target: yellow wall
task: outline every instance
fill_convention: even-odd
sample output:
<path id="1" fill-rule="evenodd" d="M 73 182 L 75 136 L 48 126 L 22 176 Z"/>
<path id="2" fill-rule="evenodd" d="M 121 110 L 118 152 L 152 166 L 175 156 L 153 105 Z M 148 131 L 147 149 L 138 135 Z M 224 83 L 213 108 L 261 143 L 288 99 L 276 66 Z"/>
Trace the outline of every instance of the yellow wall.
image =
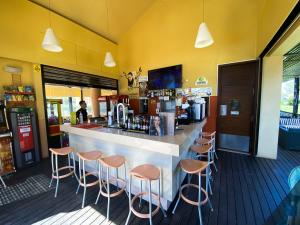
<path id="1" fill-rule="evenodd" d="M 299 1 L 297 0 L 266 0 L 264 5 L 260 13 L 259 14 L 258 21 L 258 25 L 257 48 L 257 55 L 259 55 L 270 41 L 288 16 L 297 3 Z"/>
<path id="2" fill-rule="evenodd" d="M 246 60 L 256 58 L 255 46 L 256 48 L 257 6 L 254 1 L 226 0 L 215 0 L 205 1 L 205 20 L 211 32 L 215 42 L 212 46 L 202 49 L 193 48 L 199 24 L 202 22 L 202 1 L 196 0 L 182 1 L 184 0 L 165 0 L 163 1 L 156 1 L 124 36 L 119 43 L 120 72 L 137 70 L 141 65 L 145 75 L 149 69 L 168 66 L 178 64 L 183 64 L 183 82 L 184 87 L 193 87 L 197 76 L 203 75 L 209 80 L 208 86 L 213 86 L 213 95 L 216 95 L 217 79 L 217 65 L 235 61 Z M 126 78 L 120 78 L 121 93 L 126 93 L 127 89 Z"/>
<path id="3" fill-rule="evenodd" d="M 3 86 L 8 85 L 12 85 L 12 75 L 9 73 L 4 71 L 4 67 L 8 65 L 11 66 L 17 67 L 21 67 L 22 69 L 21 77 L 21 81 L 23 85 L 33 85 L 33 84 L 32 63 L 25 62 L 17 60 L 13 60 L 5 58 L 0 57 L 0 95 L 2 95 L 4 93 Z"/>
<path id="4" fill-rule="evenodd" d="M 55 66 L 68 69 L 118 78 L 118 67 L 112 68 L 108 68 L 103 66 L 104 55 L 107 50 L 111 51 L 118 64 L 117 55 L 117 45 L 101 37 L 58 15 L 51 13 L 51 21 L 52 27 L 60 41 L 64 51 L 60 53 L 53 53 L 47 52 L 41 48 L 41 45 L 45 31 L 49 26 L 49 11 L 27 0 L 2 0 L 0 3 L 1 14 L 0 12 L 0 57 L 10 58 L 30 62 Z"/>

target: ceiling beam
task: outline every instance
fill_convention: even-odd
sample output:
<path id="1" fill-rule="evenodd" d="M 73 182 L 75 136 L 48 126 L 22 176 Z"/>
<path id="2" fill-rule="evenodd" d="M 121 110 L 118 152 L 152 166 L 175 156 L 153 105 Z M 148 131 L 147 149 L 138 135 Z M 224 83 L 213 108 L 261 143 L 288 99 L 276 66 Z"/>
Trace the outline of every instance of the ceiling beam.
<path id="1" fill-rule="evenodd" d="M 27 0 L 30 1 L 32 3 L 37 5 L 41 7 L 58 15 L 74 23 L 91 32 L 111 42 L 115 44 L 119 44 L 117 42 L 111 39 L 104 35 L 99 33 L 76 21 L 75 21 L 69 17 L 66 16 L 61 14 L 58 12 L 43 5 L 39 3 L 35 2 L 31 0 Z"/>

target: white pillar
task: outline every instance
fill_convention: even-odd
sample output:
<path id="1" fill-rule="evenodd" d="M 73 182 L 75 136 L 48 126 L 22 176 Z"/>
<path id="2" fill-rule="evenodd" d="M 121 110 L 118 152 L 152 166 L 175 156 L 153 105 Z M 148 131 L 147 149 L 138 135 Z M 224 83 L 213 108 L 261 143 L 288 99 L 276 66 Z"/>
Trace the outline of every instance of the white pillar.
<path id="1" fill-rule="evenodd" d="M 258 149 L 257 156 L 260 157 L 275 159 L 277 158 L 278 142 L 279 125 L 280 111 L 281 87 L 283 72 L 283 56 L 271 56 L 269 57 L 264 57 L 263 62 L 262 86 L 261 93 L 261 102 L 260 119 L 259 128 Z"/>

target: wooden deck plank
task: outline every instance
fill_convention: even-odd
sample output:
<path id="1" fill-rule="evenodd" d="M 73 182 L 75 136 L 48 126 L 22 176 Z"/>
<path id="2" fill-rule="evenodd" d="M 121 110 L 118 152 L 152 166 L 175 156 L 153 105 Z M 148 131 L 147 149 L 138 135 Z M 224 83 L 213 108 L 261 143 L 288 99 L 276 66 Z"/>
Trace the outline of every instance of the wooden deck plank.
<path id="1" fill-rule="evenodd" d="M 219 224 L 226 225 L 255 224 L 259 225 L 265 223 L 272 224 L 280 220 L 283 216 L 284 212 L 280 212 L 276 214 L 272 215 L 279 204 L 284 204 L 283 200 L 289 192 L 287 179 L 290 172 L 295 166 L 300 165 L 300 153 L 289 151 L 279 149 L 277 160 L 273 160 L 249 157 L 225 152 L 219 152 L 218 172 L 213 174 L 214 179 L 212 184 L 213 192 L 211 199 L 214 209 L 213 213 L 209 210 L 207 204 L 202 207 L 204 225 L 208 224 L 213 225 Z M 75 180 L 67 178 L 60 183 L 60 188 L 56 200 L 54 197 L 54 190 L 44 193 L 0 207 L 0 218 L 1 224 L 62 224 L 105 224 L 107 201 L 105 198 L 101 198 L 98 205 L 93 205 L 98 192 L 98 188 L 91 188 L 87 190 L 87 206 L 81 210 L 82 190 L 79 195 L 75 195 L 76 184 Z M 193 225 L 199 223 L 197 209 L 198 208 L 187 204 L 182 199 L 174 216 L 169 214 L 168 218 L 164 218 L 161 212 L 153 217 L 153 224 L 174 225 L 189 224 Z M 111 225 L 124 224 L 128 214 L 128 199 L 126 194 L 111 200 Z M 30 176 L 43 173 L 50 176 L 50 161 L 47 160 L 34 167 L 26 169 L 14 175 L 8 182 L 8 184 L 15 184 Z M 140 219 L 132 215 L 130 224 L 135 225 L 145 225 L 150 222 L 146 219 Z M 148 208 L 147 204 L 143 204 L 142 212 L 147 212 Z M 192 178 L 192 182 L 197 182 L 197 177 Z M 196 197 L 194 192 L 190 197 Z"/>

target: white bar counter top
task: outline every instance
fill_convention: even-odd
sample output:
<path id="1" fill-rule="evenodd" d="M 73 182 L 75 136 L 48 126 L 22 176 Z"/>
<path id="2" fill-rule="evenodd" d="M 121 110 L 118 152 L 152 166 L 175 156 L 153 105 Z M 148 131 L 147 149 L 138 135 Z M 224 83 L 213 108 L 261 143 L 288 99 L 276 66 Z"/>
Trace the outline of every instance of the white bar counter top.
<path id="1" fill-rule="evenodd" d="M 102 127 L 104 128 L 94 128 L 88 129 L 80 128 L 73 126 L 69 124 L 64 124 L 60 126 L 61 131 L 69 133 L 96 139 L 104 141 L 108 141 L 112 143 L 118 144 L 125 145 L 129 147 L 135 147 L 139 146 L 139 149 L 143 149 L 148 151 L 155 152 L 163 154 L 175 156 L 179 157 L 182 151 L 186 150 L 186 144 L 190 142 L 190 138 L 194 135 L 195 131 L 198 135 L 201 130 L 206 122 L 206 119 L 201 122 L 197 123 L 193 123 L 189 125 L 181 125 L 179 130 L 175 131 L 175 136 L 149 136 L 151 135 L 123 131 L 120 129 Z"/>
<path id="2" fill-rule="evenodd" d="M 151 136 L 144 134 L 127 132 L 119 129 L 109 128 L 94 128 L 88 129 L 75 127 L 68 124 L 61 125 L 61 131 L 68 133 L 70 146 L 74 148 L 76 152 L 81 152 L 99 150 L 106 156 L 113 155 L 123 155 L 126 159 L 126 167 L 128 171 L 137 166 L 143 164 L 151 164 L 157 166 L 161 171 L 162 176 L 161 185 L 162 205 L 166 210 L 174 199 L 184 178 L 184 174 L 180 172 L 178 165 L 181 159 L 191 158 L 189 149 L 198 137 L 203 127 L 206 123 L 206 118 L 201 122 L 197 123 L 193 123 L 189 125 L 180 125 L 181 130 L 176 131 L 174 136 Z M 139 180 L 134 179 L 132 183 L 132 193 L 138 194 L 140 185 Z M 97 169 L 97 162 L 88 162 L 85 169 L 90 172 Z M 119 169 L 119 178 L 128 179 L 129 175 L 125 176 L 125 171 L 123 167 Z M 158 192 L 156 181 L 153 181 L 153 188 L 154 194 Z M 110 176 L 116 176 L 116 170 L 110 170 Z"/>

